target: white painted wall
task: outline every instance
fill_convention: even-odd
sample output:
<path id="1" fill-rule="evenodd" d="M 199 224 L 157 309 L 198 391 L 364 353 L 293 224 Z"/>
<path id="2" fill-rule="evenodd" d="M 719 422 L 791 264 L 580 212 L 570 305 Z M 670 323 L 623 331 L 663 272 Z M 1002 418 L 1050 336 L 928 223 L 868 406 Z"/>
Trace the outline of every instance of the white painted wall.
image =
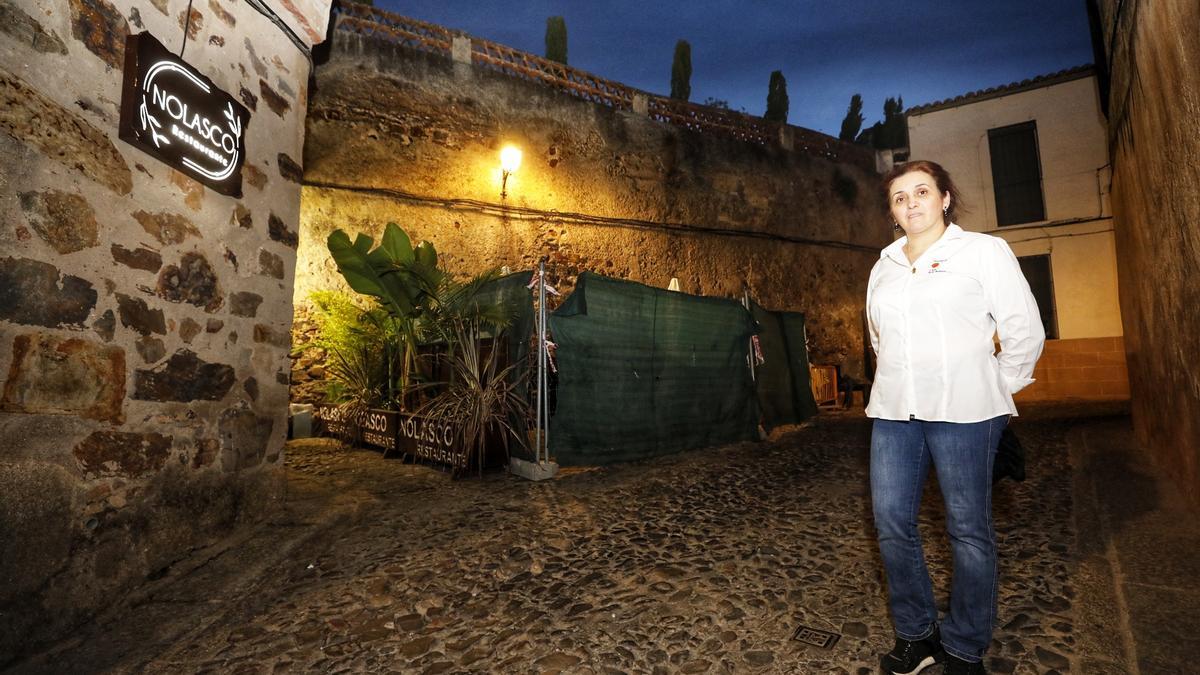
<path id="1" fill-rule="evenodd" d="M 1100 110 L 1094 75 L 1078 79 L 925 113 L 908 115 L 910 158 L 935 160 L 948 170 L 961 191 L 966 210 L 959 218 L 964 229 L 986 232 L 1006 238 L 1018 256 L 1050 254 L 1060 339 L 1118 336 L 1122 331 L 1117 292 L 1116 260 L 1109 200 L 1110 175 L 1105 120 Z M 987 130 L 1029 121 L 1036 121 L 1047 221 L 1002 228 L 997 226 Z"/>
<path id="2" fill-rule="evenodd" d="M 1119 336 L 1123 334 L 1118 299 L 1115 247 L 1111 219 L 1045 228 L 1036 228 L 1010 232 L 991 232 L 1004 237 L 1018 256 L 1050 254 L 1051 266 L 1060 339 Z"/>

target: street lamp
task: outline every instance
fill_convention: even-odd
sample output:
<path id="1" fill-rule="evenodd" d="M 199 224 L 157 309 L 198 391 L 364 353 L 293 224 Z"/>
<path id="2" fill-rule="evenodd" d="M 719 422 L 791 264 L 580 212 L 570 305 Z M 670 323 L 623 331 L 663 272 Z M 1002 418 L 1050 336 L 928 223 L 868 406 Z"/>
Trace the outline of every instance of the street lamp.
<path id="1" fill-rule="evenodd" d="M 518 169 L 521 163 L 522 157 L 522 153 L 520 149 L 514 146 L 510 145 L 504 147 L 501 151 L 500 156 L 502 175 L 502 187 L 501 198 L 507 197 L 506 188 L 507 178 Z"/>

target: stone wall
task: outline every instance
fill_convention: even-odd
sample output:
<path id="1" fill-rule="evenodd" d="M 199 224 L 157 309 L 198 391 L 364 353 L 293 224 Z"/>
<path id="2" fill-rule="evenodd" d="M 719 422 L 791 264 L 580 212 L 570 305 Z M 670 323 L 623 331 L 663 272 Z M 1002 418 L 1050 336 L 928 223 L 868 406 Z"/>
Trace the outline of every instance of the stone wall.
<path id="1" fill-rule="evenodd" d="M 298 46 L 278 26 L 245 3 L 221 0 L 193 3 L 185 59 L 250 108 L 244 198 L 226 198 L 117 139 L 125 36 L 147 30 L 175 52 L 181 47 L 186 0 L 0 0 L 0 316 L 0 544 L 0 664 L 87 619 L 124 589 L 169 569 L 172 563 L 242 520 L 263 517 L 281 487 L 280 454 L 285 441 L 292 287 L 299 209 L 298 161 L 302 151 L 310 40 L 324 35 L 328 2 L 285 3 L 278 13 L 302 36 Z"/>
<path id="2" fill-rule="evenodd" d="M 546 256 L 550 282 L 566 293 L 584 269 L 665 288 L 674 276 L 686 293 L 740 298 L 744 287 L 763 306 L 806 312 L 813 362 L 840 365 L 859 378 L 863 373 L 862 310 L 867 277 L 881 247 L 892 241 L 873 172 L 806 154 L 702 134 L 582 100 L 503 73 L 339 32 L 334 34 L 330 62 L 319 66 L 309 115 L 295 302 L 301 308 L 312 290 L 344 287 L 324 244 L 335 227 L 378 237 L 387 221 L 399 222 L 414 238 L 431 240 L 451 270 L 466 275 L 492 267 L 531 269 Z M 522 148 L 524 159 L 502 199 L 498 151 L 508 143 Z M 312 361 L 301 360 L 292 374 L 295 382 L 308 382 Z M 293 396 L 316 397 L 321 387 L 302 384 Z"/>
<path id="3" fill-rule="evenodd" d="M 1098 36 L 1111 67 L 1109 121 L 1113 176 L 1113 205 L 1116 224 L 1119 288 L 1135 426 L 1139 441 L 1178 482 L 1195 505 L 1200 505 L 1200 328 L 1195 315 L 1200 303 L 1200 284 L 1195 280 L 1200 261 L 1200 39 L 1200 3 L 1098 0 Z"/>

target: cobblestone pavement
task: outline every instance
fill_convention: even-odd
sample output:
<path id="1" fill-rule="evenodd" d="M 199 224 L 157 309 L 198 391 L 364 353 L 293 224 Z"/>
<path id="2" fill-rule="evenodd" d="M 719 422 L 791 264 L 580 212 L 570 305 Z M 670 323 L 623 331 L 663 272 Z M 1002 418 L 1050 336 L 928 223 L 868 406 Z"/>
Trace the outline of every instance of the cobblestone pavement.
<path id="1" fill-rule="evenodd" d="M 290 443 L 287 462 L 294 481 L 318 483 L 367 504 L 359 516 L 300 546 L 265 574 L 203 591 L 219 601 L 186 604 L 193 627 L 180 636 L 140 638 L 141 647 L 104 662 L 110 671 L 248 673 L 296 672 L 515 673 L 872 673 L 893 639 L 871 517 L 867 478 L 869 423 L 860 412 L 831 414 L 760 444 L 747 443 L 621 466 L 566 472 L 550 482 L 530 483 L 503 473 L 456 481 L 434 470 L 318 439 Z M 1072 574 L 1075 539 L 1067 434 L 1074 423 L 1069 415 L 1054 412 L 1024 416 L 1014 423 L 1030 454 L 1030 477 L 1023 483 L 1001 482 L 994 498 L 1001 566 L 999 619 L 988 666 L 995 673 L 1066 673 L 1076 661 Z M 936 485 L 930 480 L 921 521 L 938 601 L 945 607 L 950 561 Z M 791 638 L 800 624 L 842 636 L 831 648 L 818 648 Z M 50 662 L 61 666 L 81 657 L 67 649 Z"/>

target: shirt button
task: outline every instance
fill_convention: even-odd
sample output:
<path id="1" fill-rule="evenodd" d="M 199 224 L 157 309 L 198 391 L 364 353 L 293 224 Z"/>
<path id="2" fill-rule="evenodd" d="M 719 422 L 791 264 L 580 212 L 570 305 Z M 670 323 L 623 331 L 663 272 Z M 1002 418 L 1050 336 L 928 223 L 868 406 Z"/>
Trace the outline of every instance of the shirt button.
<path id="1" fill-rule="evenodd" d="M 913 274 L 916 274 L 917 271 L 915 267 L 914 266 L 911 270 L 912 275 Z"/>

